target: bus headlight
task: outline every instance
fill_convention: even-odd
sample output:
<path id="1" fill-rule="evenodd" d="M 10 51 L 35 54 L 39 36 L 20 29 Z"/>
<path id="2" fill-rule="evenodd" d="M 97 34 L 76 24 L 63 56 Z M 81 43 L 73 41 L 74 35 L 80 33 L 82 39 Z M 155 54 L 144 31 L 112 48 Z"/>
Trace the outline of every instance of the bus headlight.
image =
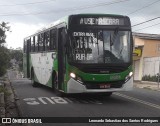
<path id="1" fill-rule="evenodd" d="M 76 76 L 76 74 L 74 73 L 70 73 L 70 77 L 77 81 L 78 82 L 82 84 L 83 84 L 83 82 L 81 78 L 81 77 Z"/>
<path id="2" fill-rule="evenodd" d="M 126 82 L 133 76 L 133 72 L 130 72 L 125 78 L 125 82 Z"/>
<path id="3" fill-rule="evenodd" d="M 70 77 L 75 78 L 76 78 L 76 77 L 75 73 L 70 73 Z"/>
<path id="4" fill-rule="evenodd" d="M 133 72 L 130 72 L 129 75 L 131 78 L 133 74 Z"/>

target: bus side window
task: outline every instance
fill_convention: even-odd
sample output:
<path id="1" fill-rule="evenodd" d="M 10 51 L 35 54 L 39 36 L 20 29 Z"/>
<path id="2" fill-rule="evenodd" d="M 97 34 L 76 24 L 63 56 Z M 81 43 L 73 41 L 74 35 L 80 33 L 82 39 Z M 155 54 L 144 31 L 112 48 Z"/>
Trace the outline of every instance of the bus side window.
<path id="1" fill-rule="evenodd" d="M 42 45 L 43 43 L 42 51 L 45 51 L 45 39 L 44 41 L 45 37 L 43 32 L 41 35 Z"/>
<path id="2" fill-rule="evenodd" d="M 57 37 L 56 33 L 57 35 L 56 29 L 52 29 L 50 32 L 50 50 L 56 50 L 56 44 Z"/>
<path id="3" fill-rule="evenodd" d="M 45 51 L 49 51 L 50 50 L 49 45 L 50 47 L 50 41 L 49 43 L 50 39 L 49 31 L 48 31 L 44 33 L 44 41 L 45 47 Z"/>
<path id="4" fill-rule="evenodd" d="M 34 52 L 35 50 L 35 44 L 34 37 L 31 37 L 31 52 Z"/>
<path id="5" fill-rule="evenodd" d="M 35 52 L 38 52 L 39 48 L 38 37 L 36 34 L 35 39 Z"/>
<path id="6" fill-rule="evenodd" d="M 44 45 L 43 38 L 44 40 L 43 33 L 42 33 L 38 35 L 39 48 L 39 51 L 44 51 Z"/>
<path id="7" fill-rule="evenodd" d="M 33 38 L 34 47 L 34 51 L 32 52 L 35 52 L 35 35 Z"/>
<path id="8" fill-rule="evenodd" d="M 23 52 L 26 53 L 27 41 L 25 39 L 24 42 Z"/>
<path id="9" fill-rule="evenodd" d="M 27 52 L 30 52 L 31 50 L 31 39 L 30 37 L 27 41 Z"/>

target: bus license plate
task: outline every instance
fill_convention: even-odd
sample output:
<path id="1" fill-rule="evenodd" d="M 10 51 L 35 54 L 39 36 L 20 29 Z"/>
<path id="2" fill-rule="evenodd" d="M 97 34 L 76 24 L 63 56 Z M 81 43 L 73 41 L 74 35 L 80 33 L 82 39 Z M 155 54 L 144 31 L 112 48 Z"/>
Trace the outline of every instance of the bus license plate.
<path id="1" fill-rule="evenodd" d="M 110 88 L 110 84 L 100 84 L 100 89 L 105 89 Z"/>

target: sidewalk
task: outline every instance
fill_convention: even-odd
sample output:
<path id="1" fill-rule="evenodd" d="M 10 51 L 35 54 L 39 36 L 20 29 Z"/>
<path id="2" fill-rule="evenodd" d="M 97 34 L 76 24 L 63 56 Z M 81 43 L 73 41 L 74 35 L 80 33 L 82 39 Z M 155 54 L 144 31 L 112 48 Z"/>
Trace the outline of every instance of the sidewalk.
<path id="1" fill-rule="evenodd" d="M 4 92 L 3 93 L 4 88 L 4 84 L 2 80 L 0 78 L 0 117 L 5 117 L 5 105 Z"/>
<path id="2" fill-rule="evenodd" d="M 134 83 L 134 87 L 141 88 L 148 89 L 156 91 L 160 91 L 160 84 L 158 88 L 158 83 L 156 82 L 142 81 L 137 81 L 135 82 Z"/>
<path id="3" fill-rule="evenodd" d="M 0 97 L 0 117 L 18 117 L 20 115 L 19 112 L 17 104 L 16 97 L 14 93 L 15 93 L 11 85 L 10 80 L 9 81 L 7 76 L 6 76 L 2 78 L 0 78 L 0 90 L 1 88 Z"/>

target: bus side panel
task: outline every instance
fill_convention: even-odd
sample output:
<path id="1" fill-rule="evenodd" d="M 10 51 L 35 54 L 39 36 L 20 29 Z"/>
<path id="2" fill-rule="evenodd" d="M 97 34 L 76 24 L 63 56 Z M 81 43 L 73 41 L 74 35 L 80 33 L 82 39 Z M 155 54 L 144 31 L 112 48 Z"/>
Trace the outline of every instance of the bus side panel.
<path id="1" fill-rule="evenodd" d="M 54 70 L 57 74 L 58 72 L 58 60 L 56 58 L 53 62 L 52 72 L 51 70 L 50 74 L 51 72 L 50 77 L 46 85 L 49 87 L 53 88 L 54 84 L 53 83 L 53 72 Z M 56 53 L 56 55 L 57 55 L 57 54 Z M 56 57 L 56 56 L 55 55 L 55 57 Z"/>
<path id="2" fill-rule="evenodd" d="M 33 68 L 35 76 L 35 81 L 39 83 L 47 86 L 52 87 L 52 73 L 54 66 L 54 58 L 52 58 L 53 52 L 46 52 L 42 53 L 39 53 L 31 54 L 31 60 L 30 64 Z"/>

